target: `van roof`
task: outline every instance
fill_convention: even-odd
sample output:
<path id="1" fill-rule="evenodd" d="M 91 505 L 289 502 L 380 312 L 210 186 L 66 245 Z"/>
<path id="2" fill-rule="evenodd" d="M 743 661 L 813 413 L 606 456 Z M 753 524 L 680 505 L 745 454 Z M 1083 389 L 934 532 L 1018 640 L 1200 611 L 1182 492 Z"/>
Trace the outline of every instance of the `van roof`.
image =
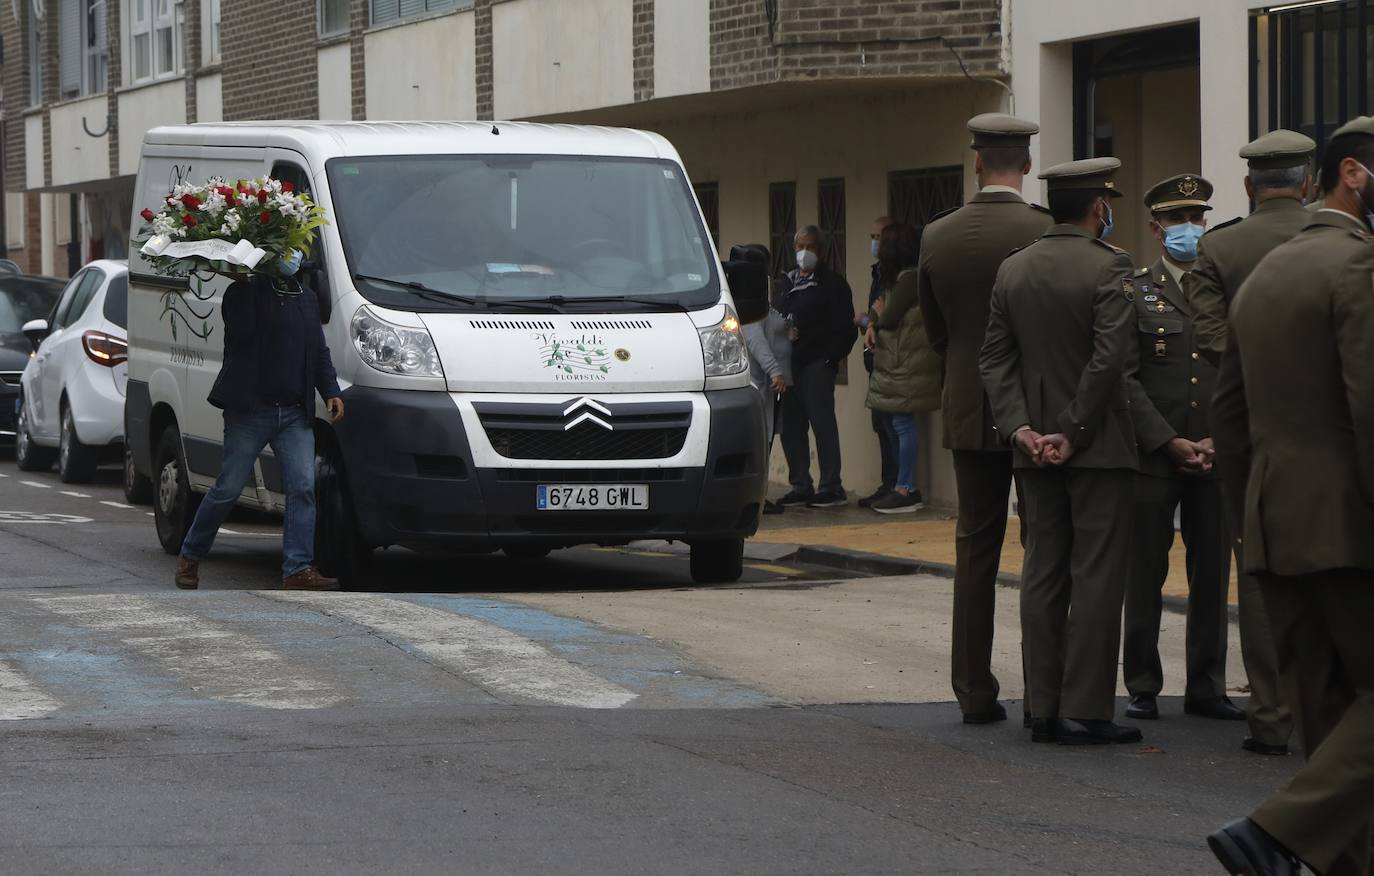
<path id="1" fill-rule="evenodd" d="M 251 121 L 158 127 L 146 132 L 145 145 L 276 147 L 290 149 L 322 162 L 332 157 L 349 156 L 421 154 L 488 154 L 492 153 L 578 155 L 679 159 L 676 150 L 661 135 L 625 128 L 521 122 L 407 121 L 345 122 L 290 121 L 256 122 Z"/>

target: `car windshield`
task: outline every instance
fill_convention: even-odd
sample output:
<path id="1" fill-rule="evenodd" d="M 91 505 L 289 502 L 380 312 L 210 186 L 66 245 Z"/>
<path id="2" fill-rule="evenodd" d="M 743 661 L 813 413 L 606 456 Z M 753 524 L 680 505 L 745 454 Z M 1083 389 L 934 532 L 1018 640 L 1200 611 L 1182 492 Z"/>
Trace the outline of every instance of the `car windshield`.
<path id="1" fill-rule="evenodd" d="M 668 161 L 598 157 L 442 155 L 333 159 L 326 165 L 337 226 L 356 285 L 366 297 L 381 305 L 409 309 L 550 309 L 594 307 L 603 311 L 644 309 L 658 305 L 674 309 L 706 307 L 719 300 L 713 255 L 681 168 Z"/>
<path id="2" fill-rule="evenodd" d="M 0 275 L 0 334 L 19 334 L 24 324 L 34 319 L 47 318 L 52 311 L 64 286 L 61 281 L 46 278 L 7 276 Z"/>

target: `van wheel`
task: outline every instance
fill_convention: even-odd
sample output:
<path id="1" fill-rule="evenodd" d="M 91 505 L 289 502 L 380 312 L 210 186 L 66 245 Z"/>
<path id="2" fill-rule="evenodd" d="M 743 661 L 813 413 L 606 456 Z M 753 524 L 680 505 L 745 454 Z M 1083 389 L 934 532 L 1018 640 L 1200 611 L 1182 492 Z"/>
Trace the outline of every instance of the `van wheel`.
<path id="1" fill-rule="evenodd" d="M 70 405 L 64 402 L 62 409 L 58 458 L 58 471 L 60 479 L 65 483 L 87 483 L 93 478 L 97 467 L 97 448 L 80 443 L 75 429 L 74 418 Z"/>
<path id="2" fill-rule="evenodd" d="M 317 568 L 326 576 L 337 578 L 344 588 L 360 587 L 372 557 L 372 549 L 364 543 L 358 530 L 351 497 L 335 451 L 328 449 L 316 455 L 316 509 L 315 556 Z"/>
<path id="3" fill-rule="evenodd" d="M 165 552 L 175 555 L 180 553 L 183 541 L 202 498 L 190 490 L 188 478 L 189 474 L 184 455 L 179 429 L 173 424 L 166 427 L 160 435 L 155 449 L 153 467 L 155 479 L 154 516 L 158 539 Z"/>
<path id="4" fill-rule="evenodd" d="M 30 431 L 27 410 L 27 402 L 20 405 L 16 430 L 16 439 L 15 450 L 17 467 L 24 472 L 45 472 L 51 468 L 55 455 L 53 449 L 40 446 L 33 439 Z"/>
<path id="5" fill-rule="evenodd" d="M 732 583 L 739 580 L 743 572 L 743 556 L 744 540 L 740 538 L 697 542 L 690 545 L 690 570 L 694 582 L 703 584 Z"/>
<path id="6" fill-rule="evenodd" d="M 151 479 L 139 473 L 134 465 L 132 449 L 126 445 L 123 450 L 123 490 L 127 502 L 136 505 L 146 505 L 151 503 L 153 491 Z"/>
<path id="7" fill-rule="evenodd" d="M 521 544 L 517 545 L 507 545 L 502 548 L 503 552 L 509 559 L 531 561 L 544 559 L 551 553 L 552 547 L 545 545 L 530 544 L 528 545 Z"/>

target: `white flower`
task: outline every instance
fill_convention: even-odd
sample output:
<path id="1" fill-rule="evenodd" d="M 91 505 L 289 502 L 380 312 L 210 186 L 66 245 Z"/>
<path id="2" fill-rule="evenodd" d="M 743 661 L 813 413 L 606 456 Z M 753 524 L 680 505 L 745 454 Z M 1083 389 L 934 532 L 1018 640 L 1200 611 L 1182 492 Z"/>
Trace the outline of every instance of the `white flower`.
<path id="1" fill-rule="evenodd" d="M 201 208 L 204 212 L 215 218 L 227 208 L 227 199 L 218 191 L 211 189 L 207 195 L 206 199 Z"/>
<path id="2" fill-rule="evenodd" d="M 175 221 L 170 217 L 165 214 L 158 214 L 155 218 L 152 224 L 152 229 L 155 235 L 170 235 L 177 227 Z"/>

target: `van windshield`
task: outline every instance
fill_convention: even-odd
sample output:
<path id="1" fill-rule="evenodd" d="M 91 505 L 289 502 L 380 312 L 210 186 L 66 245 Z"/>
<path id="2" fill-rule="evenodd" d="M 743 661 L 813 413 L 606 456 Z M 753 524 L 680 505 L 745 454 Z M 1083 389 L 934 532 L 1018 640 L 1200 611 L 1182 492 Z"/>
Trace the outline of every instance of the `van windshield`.
<path id="1" fill-rule="evenodd" d="M 714 257 L 686 181 L 678 165 L 666 161 L 602 157 L 441 155 L 337 158 L 326 163 L 334 215 L 354 284 L 366 298 L 384 306 L 415 310 L 477 309 L 630 311 L 658 306 L 693 309 L 712 305 L 719 299 Z"/>

